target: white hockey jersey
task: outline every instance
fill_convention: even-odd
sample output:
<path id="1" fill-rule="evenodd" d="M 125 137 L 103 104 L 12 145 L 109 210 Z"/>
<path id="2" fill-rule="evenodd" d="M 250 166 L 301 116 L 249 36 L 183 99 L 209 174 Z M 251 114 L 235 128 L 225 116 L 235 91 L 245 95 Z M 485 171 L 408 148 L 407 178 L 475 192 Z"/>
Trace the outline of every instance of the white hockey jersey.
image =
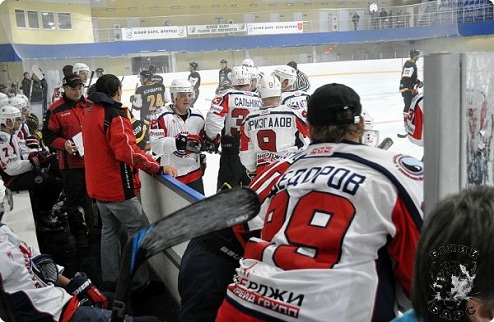
<path id="1" fill-rule="evenodd" d="M 281 93 L 280 101 L 280 105 L 286 105 L 294 109 L 299 111 L 302 116 L 306 119 L 307 109 L 307 102 L 310 96 L 307 92 L 300 90 L 291 90 L 289 91 L 285 91 Z"/>
<path id="2" fill-rule="evenodd" d="M 252 111 L 247 117 L 241 127 L 240 148 L 239 156 L 242 163 L 249 172 L 258 172 L 265 166 L 284 156 L 286 152 L 296 150 L 305 145 L 304 137 L 308 137 L 308 129 L 304 118 L 296 111 L 290 107 L 283 105 L 278 106 L 268 106 Z"/>
<path id="3" fill-rule="evenodd" d="M 248 91 L 242 91 L 231 89 L 217 96 L 212 102 L 211 107 L 206 116 L 206 135 L 210 138 L 214 138 L 224 127 L 224 132 L 226 136 L 238 136 L 240 133 L 240 126 L 251 111 L 255 109 L 261 108 L 261 100 L 258 94 Z"/>
<path id="4" fill-rule="evenodd" d="M 423 92 L 422 92 L 415 96 L 410 106 L 408 114 L 406 118 L 406 128 L 409 140 L 413 143 L 419 146 L 423 146 L 424 117 L 424 107 Z"/>
<path id="5" fill-rule="evenodd" d="M 21 313 L 24 321 L 34 320 L 53 321 L 59 321 L 64 306 L 72 297 L 62 288 L 44 282 L 33 272 L 31 259 L 40 254 L 38 250 L 30 246 L 24 242 L 6 225 L 0 224 L 0 273 L 3 279 L 3 284 L 7 298 L 11 297 L 15 298 L 14 302 L 21 306 L 10 308 L 14 311 Z"/>
<path id="6" fill-rule="evenodd" d="M 264 202 L 258 217 L 251 220 L 258 223 L 260 218 L 264 223 L 260 238 L 250 238 L 233 284 L 229 285 L 226 298 L 218 313 L 217 321 L 244 321 L 256 317 L 248 321 L 370 321 L 375 318 L 388 321 L 393 319 L 395 307 L 395 281 L 408 295 L 410 290 L 414 257 L 423 216 L 423 163 L 411 157 L 352 142 L 312 144 L 284 160 L 278 161 L 255 178 L 251 186 Z M 273 188 L 266 192 L 273 177 L 275 181 Z"/>
<path id="7" fill-rule="evenodd" d="M 185 122 L 182 117 L 175 113 L 171 105 L 159 110 L 158 115 L 153 115 L 149 133 L 151 150 L 155 155 L 160 157 L 160 163 L 162 166 L 172 164 L 177 168 L 178 172 L 177 179 L 186 184 L 201 178 L 199 154 L 190 154 L 177 151 L 175 138 L 180 134 L 194 134 L 203 137 L 205 121 L 203 116 L 199 110 L 194 108 L 190 108 Z"/>
<path id="8" fill-rule="evenodd" d="M 4 172 L 9 176 L 14 176 L 30 171 L 34 170 L 34 168 L 30 161 L 23 158 L 18 136 L 16 135 L 11 135 L 4 131 L 0 131 L 0 160 L 5 166 Z"/>

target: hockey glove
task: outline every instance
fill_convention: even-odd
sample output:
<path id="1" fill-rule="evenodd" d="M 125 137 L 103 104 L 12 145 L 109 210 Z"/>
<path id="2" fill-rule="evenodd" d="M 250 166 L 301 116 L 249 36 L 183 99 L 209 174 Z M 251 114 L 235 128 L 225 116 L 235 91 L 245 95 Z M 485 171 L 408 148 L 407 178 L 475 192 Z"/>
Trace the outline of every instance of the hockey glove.
<path id="1" fill-rule="evenodd" d="M 56 154 L 52 154 L 48 152 L 44 151 L 40 151 L 42 152 L 31 152 L 28 157 L 28 159 L 33 165 L 36 171 L 39 171 L 44 167 L 48 166 L 51 161 L 56 158 Z"/>
<path id="2" fill-rule="evenodd" d="M 221 137 L 218 133 L 215 138 L 211 139 L 209 137 L 205 136 L 204 135 L 204 140 L 205 142 L 203 150 L 212 153 L 218 153 L 221 140 Z"/>
<path id="3" fill-rule="evenodd" d="M 76 296 L 80 303 L 80 305 L 93 306 L 101 307 L 105 309 L 109 307 L 109 303 L 105 295 L 102 294 L 100 290 L 95 287 L 85 273 L 77 272 L 65 288 L 68 293 Z"/>
<path id="4" fill-rule="evenodd" d="M 203 153 L 202 152 L 199 156 L 200 158 L 200 168 L 202 175 L 203 176 L 204 176 L 207 166 L 206 155 Z"/>
<path id="5" fill-rule="evenodd" d="M 41 280 L 47 284 L 51 284 L 56 285 L 58 278 L 58 270 L 57 266 L 50 255 L 42 254 L 31 259 L 31 267 L 33 271 Z"/>
<path id="6" fill-rule="evenodd" d="M 202 142 L 201 144 L 201 139 L 198 135 L 188 134 L 179 134 L 176 138 L 176 145 L 177 151 L 189 154 L 195 153 L 199 153 L 201 152 Z"/>
<path id="7" fill-rule="evenodd" d="M 38 150 L 40 149 L 40 144 L 37 138 L 33 135 L 29 136 L 28 136 L 25 141 L 26 145 L 29 149 Z"/>

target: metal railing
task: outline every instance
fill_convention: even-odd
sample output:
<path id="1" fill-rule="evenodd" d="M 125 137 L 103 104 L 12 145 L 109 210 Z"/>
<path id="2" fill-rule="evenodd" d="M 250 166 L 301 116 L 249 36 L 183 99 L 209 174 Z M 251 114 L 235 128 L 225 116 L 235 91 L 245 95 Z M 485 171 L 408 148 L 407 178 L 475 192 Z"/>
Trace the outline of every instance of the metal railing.
<path id="1" fill-rule="evenodd" d="M 423 3 L 415 5 L 390 7 L 386 16 L 381 15 L 381 11 L 372 13 L 366 8 L 325 9 L 309 10 L 304 11 L 303 16 L 304 33 L 325 32 L 356 31 L 398 28 L 407 28 L 421 26 L 450 25 L 461 23 L 466 23 L 493 20 L 493 5 L 487 0 L 455 1 L 443 0 Z M 120 18 L 92 18 L 96 25 L 112 25 L 108 28 L 98 28 L 93 30 L 95 42 L 112 42 L 121 40 L 121 28 L 183 25 L 182 21 L 191 21 L 191 15 L 187 16 L 164 16 Z M 195 25 L 204 24 L 246 23 L 269 22 L 269 12 L 253 12 L 242 14 L 223 14 L 219 19 L 218 14 L 193 15 Z M 284 10 L 278 10 L 279 16 L 279 22 L 288 21 L 296 21 L 294 11 Z M 240 33 L 226 34 L 191 35 L 187 38 L 222 37 L 229 37 L 237 35 L 246 35 L 246 33 Z M 360 18 L 353 19 L 356 12 Z M 306 20 L 306 17 L 315 18 Z"/>

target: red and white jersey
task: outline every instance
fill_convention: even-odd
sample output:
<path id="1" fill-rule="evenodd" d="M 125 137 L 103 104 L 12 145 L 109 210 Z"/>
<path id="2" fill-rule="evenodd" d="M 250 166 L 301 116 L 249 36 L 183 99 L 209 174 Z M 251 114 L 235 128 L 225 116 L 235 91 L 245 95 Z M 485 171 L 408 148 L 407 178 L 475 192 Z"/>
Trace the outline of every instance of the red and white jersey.
<path id="1" fill-rule="evenodd" d="M 423 146 L 424 119 L 424 107 L 423 92 L 422 92 L 415 96 L 410 106 L 408 114 L 406 118 L 406 128 L 409 140 L 413 143 L 419 146 Z"/>
<path id="2" fill-rule="evenodd" d="M 255 109 L 259 109 L 262 105 L 261 100 L 258 94 L 248 91 L 242 91 L 231 89 L 217 96 L 216 96 L 212 102 L 211 107 L 206 116 L 206 135 L 210 138 L 214 138 L 224 127 L 224 132 L 226 136 L 235 136 L 239 135 L 241 125 L 249 113 Z"/>
<path id="3" fill-rule="evenodd" d="M 296 150 L 305 145 L 304 137 L 308 137 L 308 129 L 304 118 L 290 107 L 283 105 L 278 106 L 268 106 L 251 112 L 247 117 L 241 127 L 240 148 L 239 156 L 242 163 L 249 172 L 258 172 L 260 168 L 270 164 L 276 160 L 282 158 L 286 152 Z"/>
<path id="4" fill-rule="evenodd" d="M 300 90 L 291 90 L 289 91 L 285 91 L 281 93 L 280 102 L 281 105 L 286 105 L 294 109 L 299 111 L 302 116 L 306 119 L 307 109 L 307 102 L 310 96 L 307 92 Z"/>
<path id="5" fill-rule="evenodd" d="M 56 84 L 53 90 L 52 98 L 51 102 L 53 103 L 61 98 L 62 98 L 64 91 L 61 80 L 60 82 Z"/>
<path id="6" fill-rule="evenodd" d="M 149 134 L 152 153 L 160 157 L 160 164 L 164 166 L 171 164 L 177 168 L 178 172 L 177 179 L 185 184 L 199 179 L 201 176 L 199 154 L 191 153 L 192 154 L 177 151 L 175 138 L 180 134 L 193 134 L 202 137 L 204 132 L 205 119 L 199 110 L 195 108 L 190 108 L 186 120 L 174 112 L 172 105 L 163 108 L 159 109 L 159 115 L 153 115 L 154 120 L 151 123 Z"/>
<path id="7" fill-rule="evenodd" d="M 234 283 L 229 285 L 226 299 L 219 311 L 217 321 L 245 321 L 247 316 L 252 321 L 370 321 L 374 318 L 395 313 L 395 281 L 408 295 L 410 290 L 414 257 L 423 216 L 423 163 L 411 157 L 352 142 L 345 142 L 337 144 L 325 143 L 311 145 L 275 163 L 254 179 L 250 187 L 255 188 L 264 204 L 258 217 L 252 221 L 264 220 L 260 238 L 251 238 L 247 244 Z M 266 191 L 273 177 L 276 181 L 272 188 Z"/>
<path id="8" fill-rule="evenodd" d="M 64 306 L 72 297 L 62 288 L 44 282 L 33 272 L 31 259 L 40 254 L 38 250 L 30 246 L 24 242 L 6 225 L 0 224 L 0 273 L 3 279 L 3 284 L 7 298 L 12 297 L 16 297 L 12 301 L 22 306 L 24 320 L 37 320 L 41 319 L 46 320 L 59 321 Z"/>
<path id="9" fill-rule="evenodd" d="M 29 160 L 23 158 L 21 147 L 19 141 L 18 135 L 11 135 L 8 133 L 0 130 L 0 158 L 3 163 L 6 167 L 4 170 L 5 173 L 10 176 L 15 176 L 35 169 Z"/>
<path id="10" fill-rule="evenodd" d="M 15 131 L 15 135 L 18 137 L 18 141 L 20 146 L 21 154 L 25 160 L 28 156 L 31 151 L 29 147 L 26 146 L 26 138 L 30 137 L 30 132 L 28 127 L 23 121 L 20 125 L 19 129 Z"/>

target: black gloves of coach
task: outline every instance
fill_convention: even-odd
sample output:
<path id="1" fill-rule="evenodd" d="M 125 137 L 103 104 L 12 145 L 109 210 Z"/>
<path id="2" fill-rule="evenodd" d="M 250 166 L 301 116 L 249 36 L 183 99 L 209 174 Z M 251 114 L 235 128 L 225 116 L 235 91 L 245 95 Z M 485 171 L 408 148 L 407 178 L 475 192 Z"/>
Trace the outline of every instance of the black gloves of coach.
<path id="1" fill-rule="evenodd" d="M 100 290 L 95 287 L 85 273 L 77 272 L 73 278 L 70 281 L 65 288 L 68 293 L 76 296 L 80 303 L 80 305 L 91 305 L 103 308 L 109 308 L 109 303 L 105 295 L 102 294 Z"/>
<path id="2" fill-rule="evenodd" d="M 200 153 L 201 151 L 202 146 L 202 142 L 201 138 L 197 135 L 191 134 L 179 134 L 175 139 L 176 141 L 176 145 L 177 151 L 184 153 L 190 154 L 193 153 Z"/>

